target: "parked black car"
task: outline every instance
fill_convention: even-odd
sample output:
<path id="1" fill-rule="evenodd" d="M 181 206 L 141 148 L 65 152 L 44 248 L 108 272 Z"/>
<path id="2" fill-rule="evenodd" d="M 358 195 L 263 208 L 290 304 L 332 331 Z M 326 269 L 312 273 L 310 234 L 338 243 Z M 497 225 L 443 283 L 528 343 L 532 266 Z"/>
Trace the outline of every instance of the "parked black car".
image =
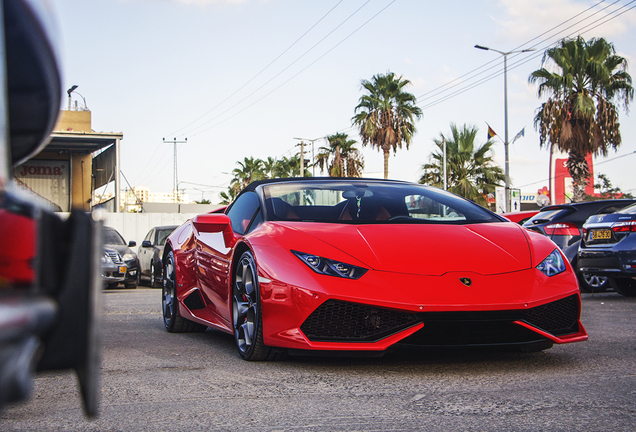
<path id="1" fill-rule="evenodd" d="M 611 214 L 591 216 L 583 226 L 583 240 L 580 245 L 577 263 L 579 271 L 585 273 L 607 278 L 615 291 L 623 295 L 632 297 L 636 296 L 636 203 Z"/>
<path id="2" fill-rule="evenodd" d="M 113 249 L 118 252 L 127 268 L 126 273 L 122 281 L 126 288 L 133 289 L 137 287 L 137 280 L 138 258 L 134 251 L 129 248 L 136 246 L 136 241 L 131 241 L 127 244 L 124 239 L 118 231 L 111 227 L 103 227 L 103 241 L 105 249 Z M 108 282 L 108 288 L 116 288 L 119 282 Z"/>
<path id="3" fill-rule="evenodd" d="M 176 225 L 161 226 L 151 229 L 147 234 L 138 250 L 139 269 L 137 274 L 138 276 L 138 283 L 140 286 L 143 282 L 148 281 L 151 287 L 160 287 L 162 284 L 162 259 L 165 242 L 167 238 L 178 226 Z"/>
<path id="4" fill-rule="evenodd" d="M 128 269 L 121 256 L 117 251 L 113 249 L 105 248 L 101 260 L 102 265 L 101 268 L 101 274 L 106 286 L 115 286 L 124 281 Z"/>
<path id="5" fill-rule="evenodd" d="M 604 200 L 546 206 L 536 215 L 522 225 L 528 229 L 536 231 L 549 237 L 559 246 L 575 269 L 578 269 L 577 256 L 583 233 L 583 225 L 588 218 L 593 215 L 602 215 L 612 213 L 636 202 L 636 199 L 618 199 L 614 200 Z M 598 292 L 605 291 L 610 285 L 607 277 L 583 271 L 577 271 L 581 292 Z"/>

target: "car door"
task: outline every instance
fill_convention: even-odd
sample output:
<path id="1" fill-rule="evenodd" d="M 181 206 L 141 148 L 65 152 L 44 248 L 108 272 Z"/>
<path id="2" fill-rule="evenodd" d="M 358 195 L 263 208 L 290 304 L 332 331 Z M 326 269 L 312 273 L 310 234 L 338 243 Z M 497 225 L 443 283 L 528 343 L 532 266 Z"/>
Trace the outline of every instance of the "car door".
<path id="1" fill-rule="evenodd" d="M 153 227 L 147 234 L 143 241 L 141 246 L 139 247 L 138 256 L 140 266 L 139 270 L 143 276 L 150 276 L 150 265 L 153 253 L 153 249 L 152 246 L 145 246 L 143 245 L 148 245 L 147 241 L 152 245 L 154 240 L 155 234 L 155 230 Z"/>
<path id="2" fill-rule="evenodd" d="M 208 303 L 208 308 L 211 309 L 229 324 L 231 320 L 231 311 L 230 302 L 232 275 L 231 263 L 234 249 L 226 249 L 222 233 L 200 233 L 196 238 L 196 249 L 195 256 L 197 260 L 199 283 Z M 241 194 L 228 210 L 227 214 L 231 220 L 232 228 L 236 237 L 241 237 L 246 234 L 252 222 L 259 213 L 260 206 L 256 193 L 250 191 Z"/>

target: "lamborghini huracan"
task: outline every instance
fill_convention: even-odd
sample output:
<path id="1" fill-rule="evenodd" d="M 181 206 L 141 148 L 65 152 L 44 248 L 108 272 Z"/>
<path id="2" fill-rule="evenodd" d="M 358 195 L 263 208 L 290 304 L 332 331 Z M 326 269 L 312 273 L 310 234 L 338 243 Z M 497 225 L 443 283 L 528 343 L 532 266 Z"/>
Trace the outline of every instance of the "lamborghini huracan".
<path id="1" fill-rule="evenodd" d="M 547 237 L 525 229 L 465 199 L 436 188 L 401 181 L 333 178 L 298 178 L 257 181 L 247 186 L 224 212 L 198 215 L 172 232 L 164 247 L 162 305 L 165 328 L 170 332 L 202 332 L 209 327 L 233 334 L 240 356 L 246 360 L 272 360 L 287 352 L 301 353 L 313 350 L 382 352 L 397 346 L 441 347 L 452 346 L 500 346 L 536 352 L 557 344 L 587 340 L 587 334 L 580 320 L 581 301 L 576 276 L 560 249 Z"/>

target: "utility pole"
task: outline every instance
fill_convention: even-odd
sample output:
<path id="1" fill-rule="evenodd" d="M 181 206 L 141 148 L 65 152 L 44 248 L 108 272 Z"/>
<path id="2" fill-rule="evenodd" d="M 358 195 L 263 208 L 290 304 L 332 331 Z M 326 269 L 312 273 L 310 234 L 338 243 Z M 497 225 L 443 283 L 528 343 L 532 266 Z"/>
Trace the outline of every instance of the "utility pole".
<path id="1" fill-rule="evenodd" d="M 319 138 L 314 139 L 296 138 L 292 138 L 296 140 L 301 140 L 301 144 L 305 144 L 302 142 L 305 141 L 311 142 L 312 146 L 312 176 L 316 177 L 315 176 L 315 163 L 314 146 L 314 142 L 327 137 L 321 137 Z M 303 147 L 301 145 L 301 153 Z M 304 164 L 304 161 L 301 162 Z M 305 175 L 300 175 L 303 176 Z"/>
<path id="2" fill-rule="evenodd" d="M 183 141 L 177 141 L 176 137 L 171 141 L 167 141 L 163 137 L 163 143 L 173 143 L 174 149 L 174 154 L 173 183 L 173 191 L 175 203 L 178 203 L 178 179 L 177 156 L 177 143 L 187 143 L 187 138 Z"/>
<path id="3" fill-rule="evenodd" d="M 304 177 L 304 143 L 302 140 L 299 145 L 300 145 L 300 177 Z"/>

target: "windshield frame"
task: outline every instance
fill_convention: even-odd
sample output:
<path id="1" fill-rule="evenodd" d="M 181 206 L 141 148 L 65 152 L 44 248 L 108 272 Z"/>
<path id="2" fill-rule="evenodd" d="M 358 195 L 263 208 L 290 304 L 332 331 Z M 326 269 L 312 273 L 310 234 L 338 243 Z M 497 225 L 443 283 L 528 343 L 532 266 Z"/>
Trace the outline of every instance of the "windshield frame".
<path id="1" fill-rule="evenodd" d="M 447 224 L 461 225 L 479 223 L 509 222 L 503 218 L 487 209 L 456 195 L 438 188 L 407 182 L 360 179 L 313 180 L 309 178 L 304 181 L 277 182 L 261 184 L 257 188 L 265 210 L 265 220 L 270 221 L 310 222 L 352 224 Z M 440 213 L 442 208 L 454 210 L 456 215 Z M 414 198 L 417 202 L 417 209 L 411 201 L 407 205 L 407 198 Z M 424 213 L 424 202 L 429 213 Z M 354 216 L 347 217 L 347 211 Z M 440 208 L 431 211 L 436 206 Z M 322 198 L 315 198 L 320 194 Z M 329 201 L 326 206 L 324 201 Z"/>

